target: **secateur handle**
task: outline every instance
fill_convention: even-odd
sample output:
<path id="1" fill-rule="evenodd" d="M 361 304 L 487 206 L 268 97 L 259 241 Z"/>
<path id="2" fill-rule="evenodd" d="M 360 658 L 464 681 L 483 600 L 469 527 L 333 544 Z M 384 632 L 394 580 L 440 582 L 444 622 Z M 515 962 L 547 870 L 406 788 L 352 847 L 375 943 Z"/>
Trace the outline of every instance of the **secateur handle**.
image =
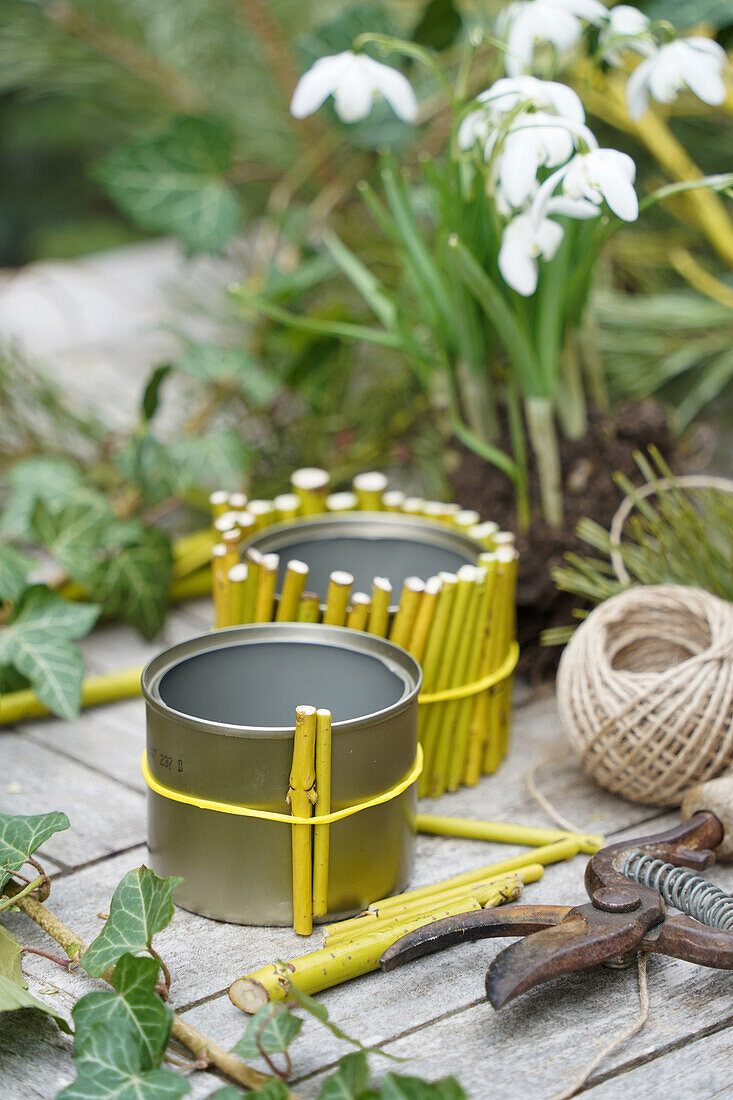
<path id="1" fill-rule="evenodd" d="M 733 773 L 728 773 L 718 778 L 702 783 L 691 789 L 684 798 L 681 807 L 682 820 L 687 821 L 695 814 L 702 811 L 710 812 L 717 818 L 723 830 L 723 839 L 716 849 L 716 855 L 722 861 L 733 861 Z"/>

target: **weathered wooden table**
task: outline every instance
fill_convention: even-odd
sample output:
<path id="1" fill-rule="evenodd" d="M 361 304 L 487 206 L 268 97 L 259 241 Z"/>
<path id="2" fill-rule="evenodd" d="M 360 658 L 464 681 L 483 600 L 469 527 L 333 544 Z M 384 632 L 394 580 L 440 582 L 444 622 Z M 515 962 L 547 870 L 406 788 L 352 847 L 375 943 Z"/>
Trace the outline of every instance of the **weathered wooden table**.
<path id="1" fill-rule="evenodd" d="M 484 941 L 415 962 L 389 975 L 373 974 L 320 994 L 333 1019 L 352 1035 L 407 1060 L 400 1065 L 373 1057 L 375 1075 L 391 1069 L 432 1079 L 454 1073 L 472 1098 L 526 1097 L 544 1100 L 570 1083 L 638 1012 L 637 968 L 620 971 L 601 968 L 554 981 L 495 1014 L 484 998 L 484 970 L 502 941 Z M 43 863 L 54 875 L 49 906 L 87 941 L 98 933 L 114 886 L 125 871 L 146 861 L 145 795 L 138 764 L 144 743 L 144 706 L 136 700 L 86 712 L 74 722 L 37 721 L 0 732 L 0 807 L 11 814 L 63 809 L 71 817 L 71 830 L 55 835 L 43 849 Z M 584 1089 L 593 1099 L 733 1096 L 733 975 L 653 956 L 649 959 L 650 1017 L 644 1029 L 601 1064 Z M 550 690 L 518 698 L 511 755 L 497 775 L 428 806 L 429 811 L 551 826 L 525 788 L 524 777 L 531 763 L 554 752 L 538 776 L 543 791 L 577 826 L 618 838 L 666 827 L 676 819 L 610 796 L 587 782 L 564 743 Z M 228 1048 L 242 1035 L 247 1021 L 226 996 L 231 980 L 278 958 L 289 958 L 321 945 L 318 931 L 306 942 L 287 929 L 249 928 L 215 922 L 178 910 L 171 925 L 155 942 L 173 972 L 172 1004 L 183 1017 Z M 0 1097 L 5 1100 L 51 1099 L 73 1076 L 71 1041 L 48 1021 L 23 1013 L 0 1016 Z M 160 648 L 207 628 L 211 611 L 204 601 L 177 609 L 158 642 L 146 645 L 124 626 L 102 627 L 85 644 L 89 669 L 100 672 L 140 664 Z M 420 837 L 415 884 L 425 883 L 502 858 L 519 849 L 434 837 Z M 323 1075 L 348 1048 L 309 1019 L 292 1048 L 294 1086 L 305 1099 L 317 1097 Z M 23 963 L 32 990 L 65 1012 L 96 983 L 28 954 Z M 526 888 L 525 900 L 575 904 L 585 900 L 582 858 L 548 868 L 542 881 Z M 3 914 L 2 919 L 24 944 L 49 947 L 49 941 L 22 913 Z M 206 1097 L 223 1082 L 209 1071 L 192 1075 L 192 1096 Z M 722 867 L 711 877 L 732 888 L 733 873 Z"/>

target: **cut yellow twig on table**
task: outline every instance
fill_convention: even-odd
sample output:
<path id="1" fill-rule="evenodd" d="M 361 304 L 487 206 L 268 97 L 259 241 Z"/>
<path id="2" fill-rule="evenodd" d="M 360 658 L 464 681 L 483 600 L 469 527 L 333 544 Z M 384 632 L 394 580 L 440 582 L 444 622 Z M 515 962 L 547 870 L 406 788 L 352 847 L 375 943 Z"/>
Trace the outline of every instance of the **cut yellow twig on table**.
<path id="1" fill-rule="evenodd" d="M 449 816 L 417 814 L 417 832 L 434 835 L 451 836 L 481 840 L 486 842 L 543 846 L 570 837 L 579 844 L 579 852 L 593 854 L 601 848 L 605 840 L 601 835 L 571 833 L 567 831 L 526 826 Z"/>

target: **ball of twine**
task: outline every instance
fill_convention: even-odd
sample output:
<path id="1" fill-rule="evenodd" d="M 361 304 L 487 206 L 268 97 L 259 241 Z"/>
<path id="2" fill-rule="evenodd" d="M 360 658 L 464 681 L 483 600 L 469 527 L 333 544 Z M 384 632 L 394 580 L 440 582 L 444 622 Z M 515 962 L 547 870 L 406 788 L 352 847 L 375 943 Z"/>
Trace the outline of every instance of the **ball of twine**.
<path id="1" fill-rule="evenodd" d="M 668 806 L 678 806 L 687 789 L 696 783 L 716 777 L 733 763 L 733 605 L 703 590 L 677 585 L 634 587 L 600 604 L 578 628 L 563 653 L 556 681 L 561 722 L 587 773 L 604 787 L 633 801 Z"/>

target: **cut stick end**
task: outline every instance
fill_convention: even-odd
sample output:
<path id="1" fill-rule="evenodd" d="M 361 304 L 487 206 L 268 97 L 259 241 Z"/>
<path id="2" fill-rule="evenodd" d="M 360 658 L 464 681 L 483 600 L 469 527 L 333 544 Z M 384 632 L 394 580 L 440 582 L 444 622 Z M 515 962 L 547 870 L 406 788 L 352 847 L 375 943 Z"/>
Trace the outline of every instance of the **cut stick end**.
<path id="1" fill-rule="evenodd" d="M 351 587 L 354 582 L 354 576 L 346 571 L 336 570 L 331 573 L 329 578 L 331 583 L 340 587 Z"/>
<path id="2" fill-rule="evenodd" d="M 375 471 L 371 471 L 356 475 L 353 480 L 353 486 L 356 491 L 374 493 L 379 492 L 383 492 L 387 489 L 388 483 L 387 477 L 383 473 Z"/>
<path id="3" fill-rule="evenodd" d="M 230 568 L 227 575 L 229 580 L 234 583 L 241 583 L 247 580 L 248 572 L 248 567 L 246 563 L 239 563 Z"/>
<path id="4" fill-rule="evenodd" d="M 287 562 L 287 568 L 288 572 L 296 573 L 302 575 L 307 575 L 309 571 L 308 565 L 302 561 L 297 559 L 293 559 Z"/>
<path id="5" fill-rule="evenodd" d="M 310 467 L 306 467 L 294 471 L 291 476 L 291 483 L 294 488 L 304 491 L 315 491 L 324 489 L 329 483 L 330 479 L 328 472 L 320 468 Z"/>
<path id="6" fill-rule="evenodd" d="M 229 989 L 229 998 L 234 1005 L 245 1013 L 253 1015 L 269 1001 L 269 994 L 265 987 L 259 982 L 250 978 L 244 977 L 234 981 Z"/>
<path id="7" fill-rule="evenodd" d="M 388 578 L 378 576 L 373 578 L 373 587 L 382 591 L 389 593 L 393 591 L 392 585 Z"/>
<path id="8" fill-rule="evenodd" d="M 306 719 L 316 714 L 317 712 L 315 707 L 310 705 L 300 705 L 295 708 L 296 718 Z"/>

